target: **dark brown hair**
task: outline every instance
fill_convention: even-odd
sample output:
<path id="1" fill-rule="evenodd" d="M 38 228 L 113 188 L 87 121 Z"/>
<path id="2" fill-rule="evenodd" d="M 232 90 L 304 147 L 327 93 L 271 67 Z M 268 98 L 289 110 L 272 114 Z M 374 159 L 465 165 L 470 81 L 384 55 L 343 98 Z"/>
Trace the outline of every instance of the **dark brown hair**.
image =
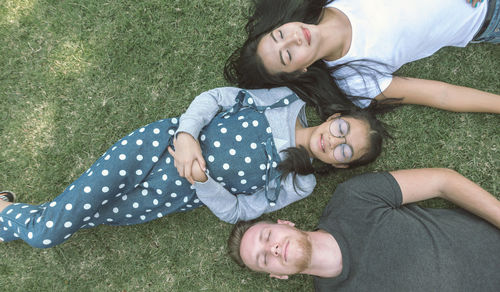
<path id="1" fill-rule="evenodd" d="M 323 120 L 328 117 L 324 112 L 324 105 L 332 106 L 339 112 L 345 112 L 355 107 L 339 87 L 331 75 L 327 65 L 321 60 L 316 61 L 306 72 L 300 72 L 269 74 L 256 51 L 261 38 L 275 28 L 289 22 L 297 21 L 312 24 L 317 24 L 323 15 L 323 7 L 333 0 L 253 0 L 254 13 L 249 17 L 245 27 L 247 34 L 247 39 L 241 47 L 235 50 L 225 63 L 224 74 L 226 80 L 243 88 L 271 88 L 281 86 L 289 87 L 302 99 L 310 105 L 314 106 Z"/>
<path id="2" fill-rule="evenodd" d="M 308 67 L 306 72 L 298 71 L 289 73 L 281 72 L 273 75 L 267 71 L 262 60 L 257 53 L 257 49 L 262 37 L 281 25 L 291 22 L 300 22 L 310 24 L 318 24 L 322 19 L 325 6 L 333 2 L 333 0 L 253 0 L 253 13 L 249 17 L 245 28 L 247 35 L 246 41 L 238 48 L 232 54 L 226 61 L 224 69 L 224 76 L 227 81 L 242 88 L 270 88 L 282 86 L 287 86 L 309 105 L 314 106 L 321 119 L 325 120 L 329 115 L 325 108 L 335 108 L 337 112 L 344 113 L 355 108 L 356 101 L 368 100 L 373 104 L 377 102 L 370 98 L 346 93 L 338 86 L 337 81 L 341 81 L 352 76 L 360 76 L 364 82 L 371 80 L 378 86 L 376 74 L 391 76 L 390 68 L 382 62 L 366 59 L 355 60 L 329 67 L 323 60 L 318 60 Z M 352 74 L 333 77 L 334 73 L 345 67 L 349 68 Z M 399 100 L 393 98 L 393 103 Z"/>
<path id="3" fill-rule="evenodd" d="M 385 124 L 376 118 L 375 114 L 368 109 L 357 110 L 341 116 L 350 117 L 368 123 L 369 143 L 365 153 L 358 159 L 346 163 L 351 168 L 367 164 L 374 161 L 381 153 L 384 139 L 391 138 Z M 293 173 L 294 186 L 297 187 L 295 184 L 296 175 L 321 174 L 329 172 L 335 169 L 333 166 L 320 162 L 318 163 L 319 167 L 314 167 L 307 151 L 304 147 L 291 147 L 284 150 L 286 157 L 278 166 L 278 170 L 282 173 L 281 178 L 284 179 L 291 173 Z"/>
<path id="4" fill-rule="evenodd" d="M 231 258 L 241 267 L 246 267 L 246 266 L 241 257 L 240 252 L 241 241 L 246 231 L 253 226 L 257 224 L 265 221 L 249 220 L 251 221 L 241 221 L 235 224 L 227 241 L 228 253 Z"/>

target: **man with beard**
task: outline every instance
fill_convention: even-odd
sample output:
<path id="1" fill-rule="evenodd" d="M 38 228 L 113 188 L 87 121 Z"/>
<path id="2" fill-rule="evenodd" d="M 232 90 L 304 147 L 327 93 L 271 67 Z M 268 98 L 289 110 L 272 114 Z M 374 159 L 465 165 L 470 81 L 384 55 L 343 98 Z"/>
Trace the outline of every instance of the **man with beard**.
<path id="1" fill-rule="evenodd" d="M 276 223 L 251 221 L 238 223 L 234 228 L 228 241 L 229 253 L 238 264 L 280 279 L 287 279 L 289 275 L 300 273 L 315 276 L 314 282 L 316 291 L 498 291 L 500 284 L 498 273 L 500 269 L 500 201 L 479 186 L 454 171 L 446 169 L 413 169 L 360 175 L 338 186 L 332 198 L 322 214 L 318 227 L 315 231 L 305 232 L 294 227 L 292 222 L 280 220 Z M 424 208 L 412 203 L 435 197 L 444 198 L 465 209 L 440 209 Z"/>

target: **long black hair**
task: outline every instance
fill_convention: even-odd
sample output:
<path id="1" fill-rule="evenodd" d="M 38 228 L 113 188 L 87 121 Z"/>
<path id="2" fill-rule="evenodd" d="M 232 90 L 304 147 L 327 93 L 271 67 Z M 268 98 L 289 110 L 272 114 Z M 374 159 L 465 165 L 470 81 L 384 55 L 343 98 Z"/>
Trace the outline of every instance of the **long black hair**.
<path id="1" fill-rule="evenodd" d="M 308 68 L 307 72 L 301 72 L 270 74 L 266 70 L 262 61 L 256 52 L 261 38 L 275 28 L 289 22 L 298 21 L 310 24 L 317 24 L 322 17 L 323 7 L 334 0 L 253 0 L 253 13 L 249 18 L 245 28 L 247 35 L 247 39 L 241 47 L 235 50 L 225 63 L 224 74 L 226 80 L 243 88 L 271 88 L 279 86 L 285 86 L 291 89 L 305 101 L 316 108 L 321 118 L 325 119 L 327 115 L 324 110 L 324 106 L 333 106 L 337 112 L 348 112 L 355 108 L 353 104 L 338 86 L 330 74 L 328 66 L 320 59 Z"/>
<path id="2" fill-rule="evenodd" d="M 295 92 L 310 105 L 314 106 L 322 119 L 326 119 L 328 115 L 324 108 L 335 108 L 337 112 L 345 113 L 351 111 L 355 108 L 353 102 L 363 100 L 373 100 L 370 98 L 347 94 L 338 87 L 337 80 L 333 76 L 334 72 L 344 67 L 349 67 L 352 73 L 360 76 L 365 75 L 378 85 L 374 73 L 389 75 L 386 65 L 377 61 L 364 59 L 349 62 L 330 67 L 322 60 L 318 60 L 307 68 L 306 72 L 299 71 L 287 73 L 270 74 L 266 69 L 263 62 L 257 53 L 257 47 L 263 36 L 285 23 L 298 21 L 309 24 L 318 24 L 323 16 L 325 6 L 329 4 L 334 0 L 253 0 L 253 14 L 249 17 L 245 28 L 247 35 L 247 39 L 241 47 L 235 50 L 225 63 L 224 74 L 226 80 L 243 88 L 270 88 L 280 86 L 287 86 Z M 381 70 L 371 68 L 362 62 L 367 62 L 379 67 L 386 68 Z M 400 99 L 392 99 L 394 103 Z M 343 76 L 347 78 L 351 76 Z"/>
<path id="3" fill-rule="evenodd" d="M 381 105 L 377 107 L 370 107 L 366 109 L 352 111 L 341 116 L 345 117 L 349 117 L 366 122 L 369 128 L 369 139 L 368 148 L 364 154 L 360 158 L 346 163 L 351 168 L 367 164 L 375 161 L 382 151 L 383 140 L 387 138 L 392 138 L 387 129 L 388 126 L 376 118 L 376 113 L 383 113 L 390 110 L 394 107 L 390 105 Z M 321 174 L 326 173 L 336 169 L 331 165 L 320 162 L 318 166 L 313 165 L 307 151 L 303 146 L 298 147 L 291 147 L 283 150 L 287 157 L 278 165 L 278 170 L 281 171 L 281 178 L 284 179 L 291 173 L 295 185 L 296 175 Z"/>

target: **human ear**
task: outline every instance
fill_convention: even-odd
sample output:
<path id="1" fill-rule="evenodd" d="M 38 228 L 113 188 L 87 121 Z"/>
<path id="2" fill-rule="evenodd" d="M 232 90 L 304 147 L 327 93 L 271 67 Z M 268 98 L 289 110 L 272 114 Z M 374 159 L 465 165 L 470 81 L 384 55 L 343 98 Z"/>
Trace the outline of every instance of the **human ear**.
<path id="1" fill-rule="evenodd" d="M 290 221 L 278 219 L 277 222 L 278 224 L 282 224 L 287 225 L 294 227 L 295 225 L 296 224 Z"/>
<path id="2" fill-rule="evenodd" d="M 271 278 L 276 278 L 282 280 L 286 280 L 288 279 L 288 275 L 283 275 L 269 274 Z"/>
<path id="3" fill-rule="evenodd" d="M 334 119 L 340 116 L 342 114 L 340 113 L 336 113 L 332 115 L 329 117 L 328 117 L 327 121 L 333 120 Z"/>

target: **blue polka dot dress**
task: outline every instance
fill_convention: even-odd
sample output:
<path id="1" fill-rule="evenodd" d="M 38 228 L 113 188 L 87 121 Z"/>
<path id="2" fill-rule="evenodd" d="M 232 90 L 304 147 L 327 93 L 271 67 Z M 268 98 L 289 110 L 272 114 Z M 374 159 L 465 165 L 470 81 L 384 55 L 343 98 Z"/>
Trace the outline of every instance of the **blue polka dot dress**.
<path id="1" fill-rule="evenodd" d="M 0 240 L 7 242 L 20 239 L 35 247 L 45 248 L 60 244 L 81 228 L 90 228 L 101 224 L 116 225 L 127 225 L 143 223 L 176 212 L 188 211 L 203 205 L 196 195 L 195 191 L 188 181 L 178 175 L 173 158 L 167 150 L 172 144 L 173 137 L 178 126 L 178 118 L 171 118 L 154 122 L 134 131 L 114 144 L 83 174 L 52 201 L 37 205 L 17 203 L 8 206 L 0 214 Z M 279 172 L 275 169 L 280 160 L 272 141 L 272 134 L 264 113 L 265 109 L 254 106 L 251 98 L 244 90 L 236 98 L 237 103 L 232 109 L 220 113 L 201 131 L 199 139 L 203 154 L 207 162 L 207 174 L 215 179 L 229 191 L 235 194 L 250 194 L 258 189 L 266 188 L 270 180 L 279 178 Z M 271 205 L 277 198 L 277 191 L 266 195 Z M 290 101 L 286 97 L 271 107 L 286 106 Z"/>

